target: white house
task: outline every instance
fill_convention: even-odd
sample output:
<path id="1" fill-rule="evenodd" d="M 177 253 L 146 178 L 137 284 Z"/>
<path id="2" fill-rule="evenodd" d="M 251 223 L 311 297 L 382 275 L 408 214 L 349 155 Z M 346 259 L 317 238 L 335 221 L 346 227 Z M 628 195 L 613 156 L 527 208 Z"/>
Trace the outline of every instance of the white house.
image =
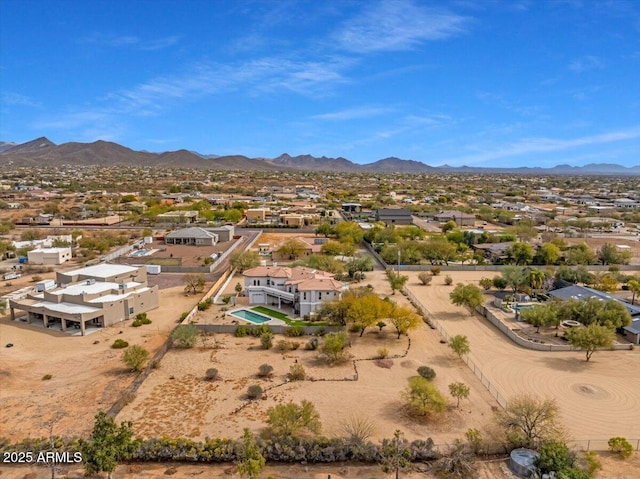
<path id="1" fill-rule="evenodd" d="M 107 327 L 132 318 L 138 314 L 157 308 L 159 304 L 159 293 L 158 286 L 150 287 L 147 282 L 146 269 L 127 265 L 103 264 L 67 272 L 56 272 L 56 283 L 58 287 L 42 291 L 32 292 L 20 299 L 9 299 L 11 319 L 16 320 L 16 309 L 26 312 L 26 319 L 28 323 L 36 322 L 48 327 L 59 324 L 63 332 L 69 327 L 76 327 L 84 335 L 87 327 Z"/>
<path id="2" fill-rule="evenodd" d="M 325 300 L 340 299 L 343 291 L 347 290 L 347 285 L 334 279 L 333 274 L 304 267 L 297 267 L 261 266 L 247 270 L 243 273 L 245 278 L 245 290 L 249 297 L 249 304 L 258 304 L 271 305 L 280 307 L 284 304 L 290 305 L 295 313 L 303 316 L 312 314 L 319 309 Z"/>
<path id="3" fill-rule="evenodd" d="M 59 248 L 37 248 L 27 252 L 29 264 L 48 265 L 59 265 L 71 259 L 72 256 L 71 247 L 61 247 Z"/>

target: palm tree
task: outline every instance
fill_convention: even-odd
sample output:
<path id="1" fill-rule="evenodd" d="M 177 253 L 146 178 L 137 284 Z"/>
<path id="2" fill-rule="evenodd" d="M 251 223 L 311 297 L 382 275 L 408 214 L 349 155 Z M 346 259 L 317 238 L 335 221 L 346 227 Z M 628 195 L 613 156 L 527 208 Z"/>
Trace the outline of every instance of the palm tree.
<path id="1" fill-rule="evenodd" d="M 528 277 L 528 281 L 534 292 L 538 293 L 540 288 L 542 287 L 546 278 L 544 271 L 535 268 L 531 268 L 529 272 Z"/>

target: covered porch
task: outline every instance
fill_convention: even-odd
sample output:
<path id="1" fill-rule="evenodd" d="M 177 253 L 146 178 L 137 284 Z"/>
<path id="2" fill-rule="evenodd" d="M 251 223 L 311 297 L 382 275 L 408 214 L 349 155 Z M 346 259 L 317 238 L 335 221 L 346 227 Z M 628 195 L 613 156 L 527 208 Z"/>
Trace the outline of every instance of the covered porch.
<path id="1" fill-rule="evenodd" d="M 85 336 L 88 332 L 92 332 L 104 327 L 104 317 L 102 309 L 95 308 L 69 303 L 52 303 L 45 306 L 41 303 L 30 304 L 18 303 L 12 301 L 10 304 L 10 313 L 12 321 L 22 320 L 27 323 L 72 334 L 79 331 L 80 335 Z M 27 314 L 17 318 L 16 310 L 23 311 Z"/>

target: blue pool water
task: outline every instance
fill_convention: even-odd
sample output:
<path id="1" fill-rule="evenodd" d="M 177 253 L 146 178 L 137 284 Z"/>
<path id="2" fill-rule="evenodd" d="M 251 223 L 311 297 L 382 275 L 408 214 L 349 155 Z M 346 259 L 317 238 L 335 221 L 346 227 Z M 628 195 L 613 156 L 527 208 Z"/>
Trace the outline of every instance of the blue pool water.
<path id="1" fill-rule="evenodd" d="M 147 254 L 148 254 L 149 250 L 145 249 L 141 249 L 143 250 L 134 251 L 136 252 L 131 253 L 131 256 L 137 257 L 138 256 L 143 256 Z"/>
<path id="2" fill-rule="evenodd" d="M 236 310 L 229 313 L 229 314 L 252 323 L 255 324 L 261 324 L 270 321 L 272 318 L 269 317 L 256 312 L 244 309 L 239 309 L 241 310 Z"/>

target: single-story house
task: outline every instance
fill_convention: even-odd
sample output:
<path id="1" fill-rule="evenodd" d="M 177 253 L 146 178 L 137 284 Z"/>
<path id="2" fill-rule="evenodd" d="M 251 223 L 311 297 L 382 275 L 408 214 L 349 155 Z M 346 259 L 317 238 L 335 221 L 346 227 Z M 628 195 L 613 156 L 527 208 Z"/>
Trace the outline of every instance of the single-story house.
<path id="1" fill-rule="evenodd" d="M 191 227 L 177 230 L 165 235 L 165 243 L 175 245 L 207 246 L 212 246 L 218 243 L 219 239 L 219 236 L 211 231 L 200 227 Z"/>
<path id="2" fill-rule="evenodd" d="M 409 225 L 413 223 L 412 212 L 407 208 L 384 208 L 376 210 L 376 221 L 384 222 L 386 226 L 393 225 Z"/>
<path id="3" fill-rule="evenodd" d="M 475 226 L 475 215 L 466 213 L 460 211 L 452 210 L 447 210 L 436 214 L 433 216 L 434 220 L 435 220 L 441 223 L 446 223 L 449 221 L 454 221 L 458 227 L 467 226 Z"/>

